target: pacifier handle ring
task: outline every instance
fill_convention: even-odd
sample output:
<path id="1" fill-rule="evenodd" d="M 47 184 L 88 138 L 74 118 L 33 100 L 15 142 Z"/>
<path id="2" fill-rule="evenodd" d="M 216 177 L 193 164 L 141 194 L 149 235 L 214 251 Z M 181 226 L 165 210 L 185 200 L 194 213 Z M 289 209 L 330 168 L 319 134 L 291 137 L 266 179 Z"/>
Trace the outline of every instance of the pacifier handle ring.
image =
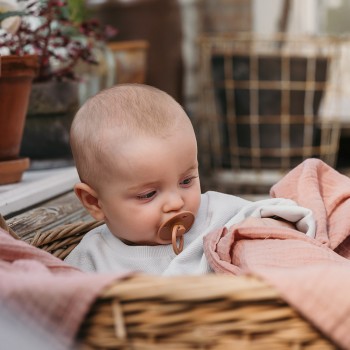
<path id="1" fill-rule="evenodd" d="M 183 233 L 180 237 L 179 235 L 179 247 L 177 244 L 177 231 L 182 228 L 185 230 L 184 226 L 182 225 L 177 224 L 173 226 L 172 233 L 172 243 L 173 249 L 176 255 L 177 255 L 182 252 L 184 244 L 184 240 Z"/>

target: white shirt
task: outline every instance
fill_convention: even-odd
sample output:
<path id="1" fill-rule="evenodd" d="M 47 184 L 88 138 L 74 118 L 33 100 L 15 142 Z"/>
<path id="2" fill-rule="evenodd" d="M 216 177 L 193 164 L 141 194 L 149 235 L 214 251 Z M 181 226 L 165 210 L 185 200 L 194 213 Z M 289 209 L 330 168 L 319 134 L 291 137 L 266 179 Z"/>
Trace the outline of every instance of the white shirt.
<path id="1" fill-rule="evenodd" d="M 203 251 L 203 237 L 210 232 L 224 226 L 228 227 L 243 220 L 248 216 L 261 217 L 279 216 L 297 224 L 297 228 L 313 238 L 315 234 L 315 224 L 311 210 L 298 206 L 291 200 L 279 198 L 275 199 L 268 199 L 255 202 L 251 202 L 235 196 L 211 191 L 201 195 L 201 204 L 194 223 L 190 230 L 184 236 L 184 249 L 179 255 L 175 254 L 171 245 L 143 246 L 132 246 L 124 243 L 111 233 L 106 225 L 99 226 L 87 233 L 78 245 L 65 260 L 69 264 L 79 268 L 84 271 L 97 272 L 114 272 L 137 271 L 150 274 L 165 275 L 204 274 L 212 272 Z"/>

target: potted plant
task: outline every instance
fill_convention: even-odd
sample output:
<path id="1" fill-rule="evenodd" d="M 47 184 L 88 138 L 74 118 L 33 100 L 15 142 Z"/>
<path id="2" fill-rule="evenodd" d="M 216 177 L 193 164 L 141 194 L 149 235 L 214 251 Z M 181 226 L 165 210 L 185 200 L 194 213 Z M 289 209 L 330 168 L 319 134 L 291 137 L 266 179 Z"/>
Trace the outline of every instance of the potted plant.
<path id="1" fill-rule="evenodd" d="M 28 104 L 32 81 L 37 72 L 38 63 L 37 56 L 33 55 L 20 56 L 16 55 L 8 55 L 10 56 L 0 57 L 0 184 L 5 184 L 20 181 L 23 173 L 29 166 L 29 158 L 19 158 L 19 154 L 26 112 Z M 4 31 L 13 34 L 18 30 L 21 22 L 20 17 L 11 15 L 17 12 L 20 8 L 13 2 L 6 0 L 0 0 L 0 27 Z"/>
<path id="2" fill-rule="evenodd" d="M 83 0 L 19 0 L 17 10 L 7 9 L 7 17 L 3 21 L 3 30 L 0 34 L 0 54 L 22 56 L 33 54 L 38 55 L 38 73 L 34 80 L 29 102 L 20 155 L 30 157 L 31 159 L 50 158 L 70 156 L 68 137 L 71 120 L 80 103 L 78 92 L 79 78 L 76 73 L 76 67 L 82 61 L 90 65 L 98 65 L 95 49 L 99 43 L 115 33 L 113 28 L 100 26 L 98 22 L 92 19 L 87 19 Z M 20 18 L 21 22 L 17 26 L 17 30 L 8 30 L 10 18 Z M 15 0 L 0 0 L 14 2 Z"/>

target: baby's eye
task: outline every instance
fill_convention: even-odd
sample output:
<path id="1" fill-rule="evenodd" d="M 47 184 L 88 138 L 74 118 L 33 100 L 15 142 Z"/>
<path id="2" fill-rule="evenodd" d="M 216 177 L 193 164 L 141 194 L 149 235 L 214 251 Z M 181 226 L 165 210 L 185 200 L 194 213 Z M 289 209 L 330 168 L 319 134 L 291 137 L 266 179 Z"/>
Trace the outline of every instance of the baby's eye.
<path id="1" fill-rule="evenodd" d="M 137 198 L 141 200 L 147 199 L 151 199 L 156 193 L 156 191 L 153 191 L 143 194 L 138 195 Z"/>
<path id="2" fill-rule="evenodd" d="M 187 186 L 191 184 L 192 182 L 196 177 L 190 177 L 188 178 L 187 178 L 180 182 L 180 186 L 181 185 Z"/>

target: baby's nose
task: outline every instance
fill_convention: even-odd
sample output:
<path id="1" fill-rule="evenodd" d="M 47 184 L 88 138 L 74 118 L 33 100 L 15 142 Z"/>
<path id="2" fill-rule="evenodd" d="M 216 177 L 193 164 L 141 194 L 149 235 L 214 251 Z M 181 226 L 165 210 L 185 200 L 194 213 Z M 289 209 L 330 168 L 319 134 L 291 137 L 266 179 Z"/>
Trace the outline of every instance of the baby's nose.
<path id="1" fill-rule="evenodd" d="M 177 192 L 173 193 L 172 193 L 167 197 L 163 207 L 163 211 L 165 212 L 178 211 L 182 209 L 184 205 L 184 201 L 181 195 Z"/>

